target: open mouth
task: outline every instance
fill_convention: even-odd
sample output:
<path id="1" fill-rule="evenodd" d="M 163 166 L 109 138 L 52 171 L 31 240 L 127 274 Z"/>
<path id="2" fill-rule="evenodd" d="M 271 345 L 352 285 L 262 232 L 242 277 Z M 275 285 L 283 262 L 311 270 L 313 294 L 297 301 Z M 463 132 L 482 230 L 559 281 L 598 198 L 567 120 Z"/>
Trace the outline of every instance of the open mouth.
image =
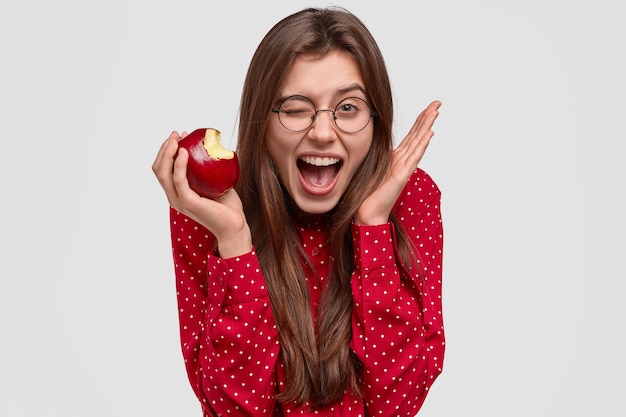
<path id="1" fill-rule="evenodd" d="M 305 156 L 297 159 L 297 165 L 300 172 L 301 179 L 304 186 L 309 192 L 320 194 L 331 191 L 335 183 L 335 179 L 342 166 L 342 162 L 339 158 L 331 157 Z"/>

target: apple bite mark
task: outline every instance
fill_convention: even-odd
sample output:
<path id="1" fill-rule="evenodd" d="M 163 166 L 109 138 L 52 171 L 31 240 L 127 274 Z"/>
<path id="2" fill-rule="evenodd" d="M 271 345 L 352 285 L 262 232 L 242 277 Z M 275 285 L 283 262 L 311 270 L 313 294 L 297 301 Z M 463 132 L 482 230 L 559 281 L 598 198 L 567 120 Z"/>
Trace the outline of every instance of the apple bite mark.
<path id="1" fill-rule="evenodd" d="M 187 178 L 191 189 L 201 196 L 212 199 L 216 199 L 235 186 L 239 177 L 240 170 L 236 152 L 228 150 L 221 145 L 219 129 L 206 128 L 193 131 L 179 142 L 179 147 L 183 147 L 188 151 L 189 157 L 187 165 Z"/>
<path id="2" fill-rule="evenodd" d="M 212 128 L 207 128 L 205 134 L 203 141 L 203 145 L 206 150 L 207 154 L 211 156 L 216 159 L 232 159 L 234 156 L 234 152 L 225 148 L 221 145 L 220 138 L 220 131 Z"/>
<path id="3" fill-rule="evenodd" d="M 342 161 L 338 158 L 334 157 L 305 156 L 297 159 L 297 164 L 303 184 L 308 191 L 317 194 L 322 194 L 331 191 L 334 186 L 337 175 L 342 165 Z"/>

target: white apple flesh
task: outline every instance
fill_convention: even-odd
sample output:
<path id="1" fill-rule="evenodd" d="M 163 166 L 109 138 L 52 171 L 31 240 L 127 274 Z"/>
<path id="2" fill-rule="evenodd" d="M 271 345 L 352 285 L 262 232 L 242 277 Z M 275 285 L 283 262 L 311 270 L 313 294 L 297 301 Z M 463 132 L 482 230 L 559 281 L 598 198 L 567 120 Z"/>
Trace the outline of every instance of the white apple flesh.
<path id="1" fill-rule="evenodd" d="M 239 177 L 239 165 L 236 152 L 226 149 L 221 143 L 220 139 L 221 135 L 219 130 L 212 128 L 202 128 L 193 131 L 179 142 L 179 147 L 185 148 L 189 154 L 189 158 L 187 166 L 187 178 L 192 189 L 201 196 L 212 199 L 218 198 L 231 188 L 235 187 Z"/>

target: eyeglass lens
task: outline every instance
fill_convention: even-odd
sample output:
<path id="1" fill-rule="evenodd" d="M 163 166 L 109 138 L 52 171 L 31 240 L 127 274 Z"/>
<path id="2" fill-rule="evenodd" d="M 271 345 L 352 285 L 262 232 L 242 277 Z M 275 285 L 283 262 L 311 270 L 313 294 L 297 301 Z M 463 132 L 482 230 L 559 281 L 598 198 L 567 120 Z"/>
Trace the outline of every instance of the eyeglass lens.
<path id="1" fill-rule="evenodd" d="M 282 102 L 278 112 L 279 119 L 285 128 L 294 131 L 303 131 L 312 125 L 319 112 L 331 110 L 316 110 L 314 105 L 308 97 L 300 96 L 292 96 Z M 372 115 L 371 109 L 366 101 L 357 97 L 348 97 L 339 102 L 332 112 L 334 121 L 337 127 L 345 132 L 352 133 L 360 131 L 367 126 Z"/>

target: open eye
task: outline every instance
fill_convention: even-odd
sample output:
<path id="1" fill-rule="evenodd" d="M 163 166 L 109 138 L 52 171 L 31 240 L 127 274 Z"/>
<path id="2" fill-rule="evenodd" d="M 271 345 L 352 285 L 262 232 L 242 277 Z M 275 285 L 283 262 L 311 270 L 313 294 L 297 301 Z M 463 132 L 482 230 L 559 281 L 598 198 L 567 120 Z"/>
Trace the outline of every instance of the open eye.
<path id="1" fill-rule="evenodd" d="M 346 113 L 357 111 L 358 111 L 358 108 L 353 104 L 347 103 L 343 103 L 338 107 L 336 111 Z"/>
<path id="2" fill-rule="evenodd" d="M 366 109 L 368 108 L 367 104 L 362 99 L 354 97 L 350 97 L 342 100 L 336 107 L 335 112 L 336 117 L 341 118 L 351 118 L 356 117 Z"/>

